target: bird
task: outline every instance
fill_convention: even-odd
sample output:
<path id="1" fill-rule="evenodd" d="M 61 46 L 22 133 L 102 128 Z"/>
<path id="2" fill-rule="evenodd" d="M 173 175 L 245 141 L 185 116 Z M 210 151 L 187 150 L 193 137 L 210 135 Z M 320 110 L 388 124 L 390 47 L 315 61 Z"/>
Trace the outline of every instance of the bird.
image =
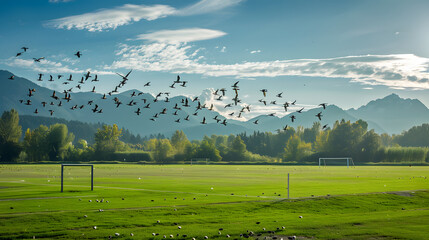
<path id="1" fill-rule="evenodd" d="M 80 53 L 82 52 L 78 51 L 73 55 L 75 55 L 79 58 L 80 58 L 82 54 Z"/>
<path id="2" fill-rule="evenodd" d="M 322 103 L 317 106 L 322 106 L 324 110 L 325 108 L 326 110 L 327 103 Z"/>
<path id="3" fill-rule="evenodd" d="M 295 122 L 293 121 L 297 118 L 293 115 L 290 116 L 292 122 Z"/>
<path id="4" fill-rule="evenodd" d="M 257 120 L 256 120 L 252 123 L 257 124 L 258 124 L 259 120 L 258 118 Z"/>
<path id="5" fill-rule="evenodd" d="M 96 74 L 94 79 L 90 81 L 94 82 L 98 82 L 99 80 L 98 79 L 98 75 Z"/>
<path id="6" fill-rule="evenodd" d="M 180 117 L 179 119 L 175 120 L 175 122 L 180 123 Z"/>
<path id="7" fill-rule="evenodd" d="M 42 78 L 43 74 L 39 73 L 38 76 L 39 74 L 39 79 L 38 77 L 37 81 L 42 81 Z"/>
<path id="8" fill-rule="evenodd" d="M 10 80 L 14 80 L 15 76 L 13 75 L 12 75 L 8 78 Z"/>
<path id="9" fill-rule="evenodd" d="M 295 112 L 299 113 L 303 113 L 301 112 L 305 109 L 303 108 L 300 109 Z"/>
<path id="10" fill-rule="evenodd" d="M 296 101 L 295 99 L 291 104 L 291 105 L 295 105 Z"/>
<path id="11" fill-rule="evenodd" d="M 115 73 L 122 77 L 123 81 L 127 81 L 128 79 L 128 77 L 132 71 L 131 69 L 125 76 L 121 74 L 117 73 Z"/>
<path id="12" fill-rule="evenodd" d="M 41 58 L 34 58 L 32 59 L 36 62 L 40 62 L 42 59 L 46 59 L 43 57 L 39 57 Z"/>
<path id="13" fill-rule="evenodd" d="M 84 78 L 85 76 L 85 81 L 87 81 L 91 76 L 90 75 L 90 71 L 89 71 L 85 74 Z"/>
<path id="14" fill-rule="evenodd" d="M 35 109 L 34 113 L 37 114 L 38 114 L 38 109 Z"/>
<path id="15" fill-rule="evenodd" d="M 268 90 L 266 89 L 261 89 L 263 90 L 259 90 L 263 93 L 264 97 L 266 97 L 266 94 Z"/>
<path id="16" fill-rule="evenodd" d="M 201 124 L 207 124 L 206 121 L 205 117 L 203 117 L 203 122 L 202 120 Z"/>
<path id="17" fill-rule="evenodd" d="M 189 121 L 189 115 L 186 115 L 188 116 L 184 118 L 184 120 Z"/>
<path id="18" fill-rule="evenodd" d="M 325 129 L 328 127 L 328 124 L 324 124 L 326 125 L 323 125 L 322 129 L 324 130 Z"/>
<path id="19" fill-rule="evenodd" d="M 23 52 L 18 52 L 15 57 L 17 57 L 21 55 L 22 55 Z"/>
<path id="20" fill-rule="evenodd" d="M 54 111 L 55 110 L 49 110 L 51 117 L 53 115 Z"/>
<path id="21" fill-rule="evenodd" d="M 144 87 L 150 86 L 150 83 L 152 82 L 146 82 L 148 83 L 144 84 Z"/>
<path id="22" fill-rule="evenodd" d="M 138 108 L 137 111 L 134 112 L 138 115 L 142 114 L 141 113 L 140 108 Z"/>
<path id="23" fill-rule="evenodd" d="M 20 48 L 24 50 L 25 53 L 29 48 L 24 46 L 25 47 Z"/>
<path id="24" fill-rule="evenodd" d="M 323 117 L 322 112 L 320 112 L 314 116 L 318 117 L 319 120 L 321 120 L 322 115 Z"/>
<path id="25" fill-rule="evenodd" d="M 238 86 L 239 81 L 235 82 L 232 86 L 232 88 L 237 88 Z"/>
<path id="26" fill-rule="evenodd" d="M 283 92 L 282 92 L 278 94 L 277 93 L 276 97 L 281 98 L 282 98 L 282 96 Z"/>

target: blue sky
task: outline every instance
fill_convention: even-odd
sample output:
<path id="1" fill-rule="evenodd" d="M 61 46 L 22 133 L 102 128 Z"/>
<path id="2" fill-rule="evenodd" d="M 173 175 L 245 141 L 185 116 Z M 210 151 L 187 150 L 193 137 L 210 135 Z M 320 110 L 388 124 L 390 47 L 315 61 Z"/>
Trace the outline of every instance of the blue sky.
<path id="1" fill-rule="evenodd" d="M 135 89 L 153 93 L 169 91 L 174 95 L 198 96 L 207 89 L 228 88 L 238 80 L 243 103 L 254 106 L 254 114 L 269 112 L 282 106 L 261 106 L 258 100 L 262 98 L 260 89 L 267 88 L 270 100 L 275 100 L 275 93 L 284 92 L 284 101 L 297 100 L 298 108 L 302 106 L 308 109 L 324 102 L 337 105 L 345 109 L 362 105 L 373 99 L 396 93 L 402 97 L 419 99 L 429 107 L 429 34 L 427 30 L 429 1 L 374 0 L 364 1 L 246 0 L 139 1 L 51 0 L 25 1 L 16 0 L 12 1 L 5 0 L 0 2 L 0 47 L 0 68 L 35 81 L 40 73 L 44 73 L 46 78 L 51 74 L 73 74 L 76 79 L 89 70 L 98 74 L 101 80 L 96 87 L 99 92 L 109 92 L 121 79 L 115 72 L 125 73 L 133 69 L 129 82 L 122 90 Z M 168 89 L 178 73 L 187 82 L 189 87 Z M 56 89 L 62 88 L 60 81 L 52 84 L 45 81 L 41 85 Z M 14 57 L 22 46 L 30 47 L 27 53 Z M 32 61 L 34 57 L 46 57 L 39 64 Z M 80 59 L 73 55 L 78 50 L 83 53 Z M 142 86 L 149 81 L 153 84 L 149 89 Z M 88 85 L 81 90 L 88 91 L 93 87 Z"/>

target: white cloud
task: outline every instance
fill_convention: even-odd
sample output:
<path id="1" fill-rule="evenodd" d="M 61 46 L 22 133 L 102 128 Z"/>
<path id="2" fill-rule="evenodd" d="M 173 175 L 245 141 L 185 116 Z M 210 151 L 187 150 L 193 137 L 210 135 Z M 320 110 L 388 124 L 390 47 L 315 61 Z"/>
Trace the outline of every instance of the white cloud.
<path id="1" fill-rule="evenodd" d="M 244 0 L 202 0 L 190 6 L 184 8 L 176 12 L 177 15 L 185 15 L 183 16 L 192 15 L 203 14 L 220 10 L 229 7 L 236 5 Z"/>
<path id="2" fill-rule="evenodd" d="M 151 21 L 173 15 L 187 16 L 192 15 L 203 14 L 220 10 L 240 3 L 243 0 L 202 0 L 192 5 L 178 10 L 175 8 L 168 5 L 143 5 L 127 4 L 110 9 L 99 9 L 93 12 L 64 17 L 48 21 L 45 25 L 59 29 L 65 29 L 69 30 L 73 29 L 82 30 L 87 30 L 93 32 L 111 29 L 116 29 L 117 27 L 130 24 L 134 22 L 138 22 L 143 19 L 149 21 Z M 49 0 L 52 2 L 64 2 L 70 0 Z"/>
<path id="3" fill-rule="evenodd" d="M 226 47 L 224 45 L 220 51 L 221 52 L 226 52 Z"/>
<path id="4" fill-rule="evenodd" d="M 91 69 L 83 69 L 73 68 L 63 63 L 70 63 L 66 59 L 62 62 L 57 62 L 49 60 L 44 59 L 39 62 L 35 62 L 34 60 L 30 59 L 24 59 L 11 57 L 11 58 L 0 60 L 0 63 L 8 66 L 26 69 L 30 69 L 36 72 L 42 73 L 59 74 L 80 74 L 85 72 L 90 71 L 96 74 L 103 75 L 113 75 L 116 73 L 109 71 L 105 71 L 101 70 L 99 71 Z"/>
<path id="5" fill-rule="evenodd" d="M 362 89 L 367 90 L 373 90 L 373 88 L 371 87 L 365 87 Z"/>
<path id="6" fill-rule="evenodd" d="M 158 31 L 151 33 L 138 35 L 136 39 L 139 40 L 147 40 L 155 42 L 180 43 L 185 42 L 192 42 L 211 39 L 220 37 L 226 35 L 226 33 L 221 31 L 208 29 L 196 28 L 186 28 L 188 29 L 168 30 L 164 30 Z"/>
<path id="7" fill-rule="evenodd" d="M 56 19 L 48 21 L 47 26 L 52 26 L 59 29 L 64 29 L 71 30 L 69 29 L 87 30 L 92 32 L 97 31 L 102 31 L 108 29 L 115 29 L 120 26 L 129 24 L 133 22 L 137 22 L 143 19 L 150 21 L 165 17 L 174 13 L 176 10 L 170 6 L 164 5 L 155 5 L 149 6 L 143 5 L 125 4 L 125 5 L 111 9 L 101 9 L 93 12 Z"/>
<path id="8" fill-rule="evenodd" d="M 260 53 L 262 51 L 260 50 L 254 50 L 250 52 L 251 54 Z"/>
<path id="9" fill-rule="evenodd" d="M 344 78 L 367 85 L 382 85 L 397 89 L 401 88 L 414 90 L 421 89 L 429 89 L 429 59 L 410 54 L 370 55 L 341 57 L 322 59 L 302 59 L 236 63 L 232 64 L 211 64 L 201 61 L 202 58 L 191 45 L 184 43 L 175 43 L 157 42 L 134 46 L 123 44 L 117 54 L 119 59 L 113 62 L 112 66 L 106 66 L 106 69 L 115 69 L 119 68 L 134 69 L 144 71 L 158 71 L 178 73 L 199 74 L 204 76 L 219 77 L 229 76 L 237 78 L 246 78 L 292 76 L 324 77 L 329 78 Z"/>

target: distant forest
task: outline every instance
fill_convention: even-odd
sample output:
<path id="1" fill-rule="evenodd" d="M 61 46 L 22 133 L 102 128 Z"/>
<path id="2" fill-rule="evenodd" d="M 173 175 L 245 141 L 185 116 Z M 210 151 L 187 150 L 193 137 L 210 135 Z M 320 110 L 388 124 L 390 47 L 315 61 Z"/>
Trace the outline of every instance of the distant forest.
<path id="1" fill-rule="evenodd" d="M 362 120 L 352 122 L 343 120 L 335 122 L 332 129 L 322 129 L 320 122 L 315 122 L 311 128 L 298 127 L 294 128 L 290 127 L 275 133 L 269 132 L 255 132 L 251 134 L 244 133 L 236 135 L 216 135 L 206 136 L 200 140 L 189 141 L 187 137 L 183 131 L 176 131 L 170 138 L 160 134 L 142 137 L 120 128 L 116 125 L 106 125 L 101 123 L 93 124 L 54 118 L 19 116 L 16 110 L 11 110 L 3 113 L 0 119 L 0 162 L 6 163 L 69 162 L 114 162 L 169 163 L 187 163 L 192 159 L 203 159 L 215 163 L 245 163 L 249 164 L 276 163 L 313 164 L 321 157 L 352 157 L 355 164 L 376 163 L 429 164 L 429 124 L 418 125 L 398 135 L 378 134 L 372 130 L 368 130 L 368 124 Z"/>

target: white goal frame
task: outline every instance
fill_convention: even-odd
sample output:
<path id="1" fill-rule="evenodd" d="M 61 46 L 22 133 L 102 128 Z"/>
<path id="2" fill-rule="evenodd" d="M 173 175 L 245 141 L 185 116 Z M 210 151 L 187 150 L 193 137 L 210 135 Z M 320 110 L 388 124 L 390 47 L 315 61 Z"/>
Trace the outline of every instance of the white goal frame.
<path id="1" fill-rule="evenodd" d="M 193 165 L 195 161 L 196 162 L 200 162 L 205 161 L 205 164 L 208 165 L 209 163 L 210 158 L 191 158 L 190 161 L 191 161 L 190 165 Z"/>
<path id="2" fill-rule="evenodd" d="M 319 158 L 319 169 L 322 165 L 322 161 L 323 162 L 323 166 L 327 167 L 326 166 L 326 160 L 346 160 L 347 166 L 348 169 L 351 166 L 355 166 L 352 158 L 350 157 L 338 157 L 336 158 Z"/>

